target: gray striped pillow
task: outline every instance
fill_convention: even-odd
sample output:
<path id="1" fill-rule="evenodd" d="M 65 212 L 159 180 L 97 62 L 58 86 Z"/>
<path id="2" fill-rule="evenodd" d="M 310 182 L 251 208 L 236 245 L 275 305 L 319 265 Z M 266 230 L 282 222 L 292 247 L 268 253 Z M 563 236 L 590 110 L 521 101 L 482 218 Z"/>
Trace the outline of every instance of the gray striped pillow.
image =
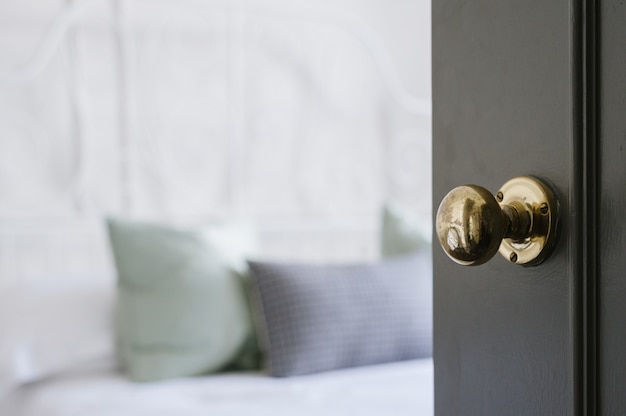
<path id="1" fill-rule="evenodd" d="M 270 375 L 280 377 L 306 374 L 342 368 L 432 356 L 432 269 L 429 253 L 421 253 L 413 256 L 391 259 L 372 264 L 325 265 L 249 262 L 252 278 L 253 292 L 256 296 L 259 320 L 259 332 Z"/>

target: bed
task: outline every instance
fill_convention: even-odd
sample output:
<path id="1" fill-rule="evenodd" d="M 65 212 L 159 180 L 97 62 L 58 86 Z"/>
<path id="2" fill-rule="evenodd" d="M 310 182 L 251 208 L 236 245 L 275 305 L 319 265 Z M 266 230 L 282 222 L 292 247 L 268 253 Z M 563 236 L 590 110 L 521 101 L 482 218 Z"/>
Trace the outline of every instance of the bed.
<path id="1" fill-rule="evenodd" d="M 422 301 L 415 323 L 427 332 L 431 330 L 429 271 L 430 205 L 430 100 L 416 97 L 404 86 L 386 45 L 366 21 L 345 9 L 302 3 L 263 1 L 194 1 L 93 0 L 67 3 L 54 10 L 54 18 L 46 21 L 18 6 L 0 16 L 0 65 L 0 164 L 0 332 L 0 415 L 22 416 L 198 414 L 243 415 L 247 414 L 426 415 L 433 414 L 433 365 L 430 357 L 366 365 L 322 366 L 300 375 L 269 377 L 267 367 L 253 371 L 237 370 L 137 384 L 118 368 L 113 319 L 120 302 L 118 269 L 104 218 L 114 216 L 190 228 L 199 224 L 254 223 L 255 235 L 254 260 L 283 265 L 334 265 L 379 264 L 380 258 L 419 245 Z M 18 71 L 9 51 L 19 50 L 5 38 L 26 50 Z M 381 218 L 381 208 L 390 200 L 408 207 L 409 216 L 389 207 Z M 335 291 L 345 290 L 344 299 L 353 287 L 338 285 Z"/>
<path id="2" fill-rule="evenodd" d="M 255 414 L 262 415 L 344 415 L 353 413 L 361 415 L 433 415 L 432 360 L 424 359 L 407 362 L 365 367 L 287 379 L 277 379 L 258 374 L 225 374 L 199 378 L 168 381 L 146 385 L 133 384 L 116 373 L 106 372 L 71 376 L 42 385 L 31 385 L 12 399 L 13 403 L 3 406 L 3 414 L 18 416 L 61 416 L 87 414 L 96 416 L 157 415 L 185 414 L 190 416 L 212 414 L 228 416 Z"/>

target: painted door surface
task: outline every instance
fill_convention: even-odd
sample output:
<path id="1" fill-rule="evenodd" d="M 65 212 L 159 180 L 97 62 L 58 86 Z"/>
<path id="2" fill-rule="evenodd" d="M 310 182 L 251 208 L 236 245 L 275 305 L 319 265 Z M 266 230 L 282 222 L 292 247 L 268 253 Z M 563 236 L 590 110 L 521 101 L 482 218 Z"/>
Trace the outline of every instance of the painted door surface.
<path id="1" fill-rule="evenodd" d="M 623 217 L 626 212 L 626 5 L 623 0 L 599 1 L 598 59 L 598 155 L 599 191 L 597 209 L 599 213 L 598 226 L 596 230 L 598 261 L 597 271 L 599 286 L 597 291 L 598 311 L 597 361 L 598 375 L 597 391 L 598 397 L 598 415 L 626 416 L 626 222 Z"/>
<path id="2" fill-rule="evenodd" d="M 584 339 L 586 317 L 584 297 L 586 247 L 582 243 L 587 225 L 587 196 L 585 158 L 588 140 L 585 130 L 585 40 L 583 26 L 586 12 L 582 1 L 456 0 L 434 0 L 433 5 L 433 196 L 435 213 L 440 200 L 454 187 L 465 184 L 476 184 L 495 192 L 508 179 L 522 175 L 534 175 L 554 185 L 560 205 L 560 239 L 553 255 L 539 266 L 525 267 L 511 264 L 498 254 L 486 264 L 474 267 L 460 266 L 449 260 L 439 247 L 434 247 L 434 319 L 435 407 L 437 415 L 579 415 L 587 396 L 584 390 L 586 345 Z"/>

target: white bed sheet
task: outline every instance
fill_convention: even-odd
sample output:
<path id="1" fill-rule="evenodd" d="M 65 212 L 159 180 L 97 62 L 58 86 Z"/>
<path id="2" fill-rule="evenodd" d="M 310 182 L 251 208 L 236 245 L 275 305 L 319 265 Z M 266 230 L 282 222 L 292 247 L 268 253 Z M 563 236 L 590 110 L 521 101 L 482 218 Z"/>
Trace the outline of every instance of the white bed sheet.
<path id="1" fill-rule="evenodd" d="M 236 373 L 144 384 L 133 384 L 114 372 L 66 377 L 38 383 L 20 389 L 0 406 L 0 415 L 13 416 L 172 416 L 176 415 L 193 416 L 199 415 L 234 416 L 250 415 L 259 416 L 306 416 L 310 415 L 337 416 L 372 416 L 394 415 L 433 416 L 433 364 L 431 358 L 342 370 L 306 376 L 278 379 L 255 373 Z"/>

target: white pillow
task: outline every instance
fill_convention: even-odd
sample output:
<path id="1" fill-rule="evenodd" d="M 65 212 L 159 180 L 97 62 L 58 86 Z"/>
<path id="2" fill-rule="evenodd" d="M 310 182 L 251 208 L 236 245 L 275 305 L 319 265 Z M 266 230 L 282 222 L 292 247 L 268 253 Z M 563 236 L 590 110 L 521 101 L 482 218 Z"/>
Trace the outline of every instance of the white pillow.
<path id="1" fill-rule="evenodd" d="M 0 289 L 0 389 L 7 390 L 21 384 L 32 382 L 51 376 L 93 367 L 114 367 L 113 311 L 114 295 L 114 278 L 91 277 L 52 279 L 47 283 L 40 282 L 14 287 Z"/>

